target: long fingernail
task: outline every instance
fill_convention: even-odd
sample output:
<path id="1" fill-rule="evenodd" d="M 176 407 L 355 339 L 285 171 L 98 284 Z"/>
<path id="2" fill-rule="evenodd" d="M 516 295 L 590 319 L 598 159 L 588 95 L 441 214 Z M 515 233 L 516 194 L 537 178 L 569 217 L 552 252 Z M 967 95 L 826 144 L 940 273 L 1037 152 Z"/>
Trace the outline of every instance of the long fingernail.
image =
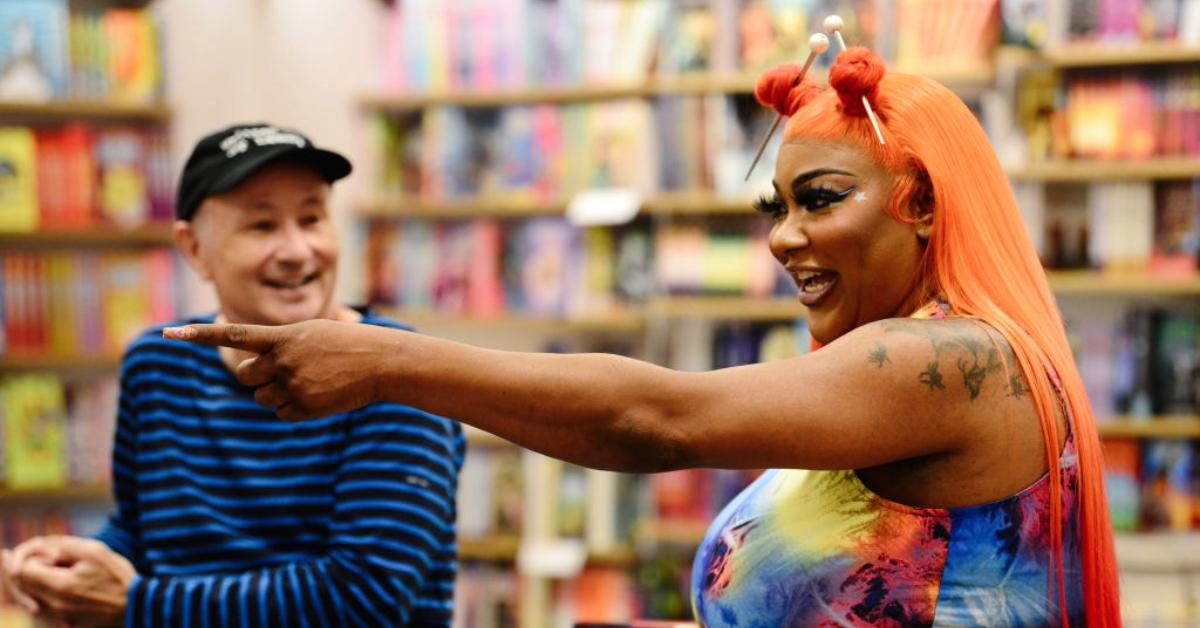
<path id="1" fill-rule="evenodd" d="M 195 329 L 186 326 L 184 327 L 165 327 L 163 330 L 163 337 L 166 339 L 189 340 L 195 337 L 196 333 Z"/>

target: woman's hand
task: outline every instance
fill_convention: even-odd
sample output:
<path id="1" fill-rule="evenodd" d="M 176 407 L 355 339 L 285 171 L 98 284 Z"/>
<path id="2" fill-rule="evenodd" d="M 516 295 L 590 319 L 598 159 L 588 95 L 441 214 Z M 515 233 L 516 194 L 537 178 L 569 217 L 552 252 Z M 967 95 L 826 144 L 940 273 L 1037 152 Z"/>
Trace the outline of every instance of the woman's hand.
<path id="1" fill-rule="evenodd" d="M 275 409 L 280 418 L 290 421 L 306 420 L 353 410 L 381 400 L 377 376 L 385 361 L 397 349 L 397 341 L 404 332 L 366 325 L 324 320 L 311 320 L 295 324 L 280 326 L 265 326 L 234 324 L 200 324 L 164 329 L 163 338 L 183 340 L 197 344 L 226 346 L 260 354 L 241 363 L 236 370 L 236 378 L 244 385 L 255 388 L 255 400 L 263 406 Z"/>

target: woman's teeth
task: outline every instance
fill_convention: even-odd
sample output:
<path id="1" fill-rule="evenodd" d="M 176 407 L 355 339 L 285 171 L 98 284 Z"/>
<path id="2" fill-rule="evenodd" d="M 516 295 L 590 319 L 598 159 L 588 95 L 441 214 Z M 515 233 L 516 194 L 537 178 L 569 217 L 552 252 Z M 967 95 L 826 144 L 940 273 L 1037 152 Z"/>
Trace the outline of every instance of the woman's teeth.
<path id="1" fill-rule="evenodd" d="M 808 293 L 816 293 L 821 291 L 828 287 L 833 280 L 832 274 L 819 274 L 808 278 L 802 279 L 801 290 Z"/>

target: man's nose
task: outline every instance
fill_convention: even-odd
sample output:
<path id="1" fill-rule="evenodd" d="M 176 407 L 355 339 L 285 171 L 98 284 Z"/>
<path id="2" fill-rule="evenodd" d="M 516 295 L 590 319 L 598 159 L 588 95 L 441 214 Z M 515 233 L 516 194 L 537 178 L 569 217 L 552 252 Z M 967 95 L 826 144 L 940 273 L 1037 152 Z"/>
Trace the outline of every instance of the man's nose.
<path id="1" fill-rule="evenodd" d="M 287 224 L 280 232 L 276 252 L 278 258 L 288 261 L 303 261 L 311 255 L 312 249 L 304 230 L 293 224 Z"/>

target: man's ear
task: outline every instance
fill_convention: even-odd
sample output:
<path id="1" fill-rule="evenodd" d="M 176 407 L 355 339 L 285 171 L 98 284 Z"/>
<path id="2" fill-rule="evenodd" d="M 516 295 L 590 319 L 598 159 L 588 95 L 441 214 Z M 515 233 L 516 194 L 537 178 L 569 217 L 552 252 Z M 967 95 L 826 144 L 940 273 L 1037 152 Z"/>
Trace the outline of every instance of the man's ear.
<path id="1" fill-rule="evenodd" d="M 212 281 L 212 274 L 210 269 L 200 253 L 200 241 L 197 235 L 197 230 L 194 221 L 176 220 L 173 225 L 173 235 L 178 248 L 189 265 L 205 282 Z"/>

